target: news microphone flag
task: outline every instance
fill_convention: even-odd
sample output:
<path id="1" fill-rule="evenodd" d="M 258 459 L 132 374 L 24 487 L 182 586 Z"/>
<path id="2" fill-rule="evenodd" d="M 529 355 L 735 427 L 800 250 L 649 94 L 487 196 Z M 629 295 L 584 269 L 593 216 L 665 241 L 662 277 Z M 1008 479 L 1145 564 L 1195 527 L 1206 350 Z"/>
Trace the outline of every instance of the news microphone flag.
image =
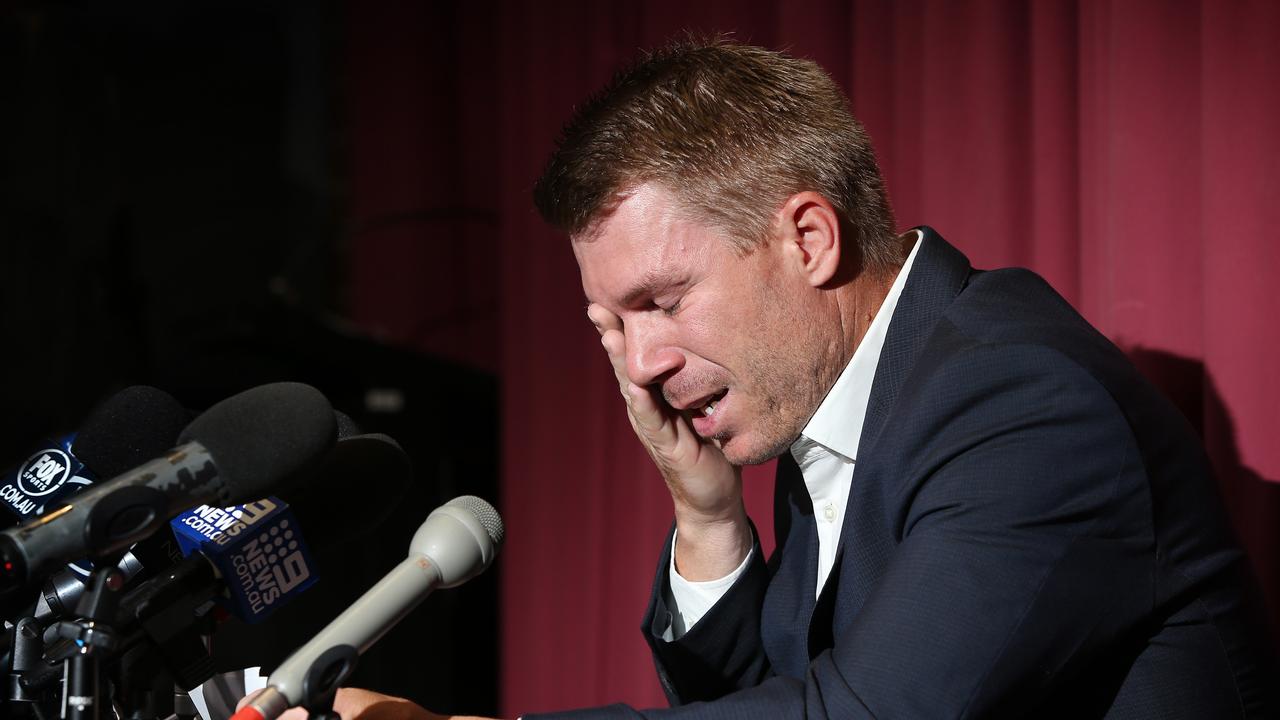
<path id="1" fill-rule="evenodd" d="M 318 579 L 313 558 L 303 539 L 296 519 L 286 503 L 275 497 L 225 508 L 202 505 L 178 515 L 170 524 L 184 557 L 197 552 L 205 555 L 223 578 L 228 594 L 219 598 L 224 607 L 238 617 L 250 623 L 260 623 L 280 606 L 308 588 Z"/>
<path id="2" fill-rule="evenodd" d="M 276 383 L 251 389 L 218 403 L 190 423 L 177 438 L 180 445 L 163 456 L 77 493 L 67 504 L 37 520 L 0 532 L 0 596 L 7 598 L 44 579 L 54 564 L 80 558 L 108 557 L 155 533 L 177 514 L 197 503 L 229 504 L 261 496 L 325 453 L 335 442 L 336 422 L 330 403 L 315 389 L 298 383 Z"/>
<path id="3" fill-rule="evenodd" d="M 168 393 L 149 386 L 130 386 L 116 393 L 95 407 L 86 417 L 78 430 L 55 440 L 45 442 L 19 465 L 0 477 L 0 505 L 14 515 L 12 523 L 0 516 L 0 526 L 7 527 L 30 520 L 44 511 L 58 506 L 76 492 L 104 477 L 111 478 L 166 451 L 191 419 L 181 404 Z"/>
<path id="4" fill-rule="evenodd" d="M 28 520 L 42 512 L 45 507 L 55 505 L 61 500 L 97 479 L 72 452 L 72 444 L 76 436 L 72 433 L 54 441 L 48 442 L 32 453 L 19 465 L 0 479 L 0 503 L 21 522 Z"/>

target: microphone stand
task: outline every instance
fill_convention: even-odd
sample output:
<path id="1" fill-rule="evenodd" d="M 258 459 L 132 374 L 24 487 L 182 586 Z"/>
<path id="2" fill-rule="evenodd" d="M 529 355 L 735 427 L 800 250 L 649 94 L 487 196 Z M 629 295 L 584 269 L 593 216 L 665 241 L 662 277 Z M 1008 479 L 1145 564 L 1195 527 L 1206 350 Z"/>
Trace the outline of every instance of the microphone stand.
<path id="1" fill-rule="evenodd" d="M 56 636 L 72 641 L 69 655 L 63 658 L 66 669 L 66 685 L 63 696 L 63 715 L 66 720 L 101 720 L 103 695 L 101 691 L 102 672 L 101 661 L 104 657 L 109 658 L 116 647 L 118 638 L 111 624 L 115 617 L 121 590 L 124 586 L 124 578 L 113 562 L 98 562 L 90 576 L 87 589 L 78 606 L 79 619 L 59 622 L 55 627 Z"/>
<path id="2" fill-rule="evenodd" d="M 110 579 L 101 577 L 96 569 L 78 609 L 83 619 L 53 625 L 57 638 L 45 650 L 51 662 L 63 661 L 64 670 L 60 673 L 56 665 L 41 663 L 20 677 L 23 690 L 40 692 L 59 683 L 67 675 L 64 716 L 70 720 L 94 720 L 97 708 L 109 701 L 108 694 L 97 691 L 105 679 L 120 703 L 114 715 L 122 720 L 148 720 L 193 714 L 195 709 L 184 699 L 175 700 L 175 689 L 198 686 L 214 674 L 212 659 L 202 635 L 211 631 L 212 615 L 206 612 L 218 588 L 217 578 L 208 562 L 201 558 L 191 558 L 127 593 L 112 588 Z"/>
<path id="3" fill-rule="evenodd" d="M 214 666 L 205 635 L 212 632 L 213 616 L 208 612 L 219 587 L 219 579 L 206 559 L 193 555 L 130 591 L 120 602 L 116 621 L 119 628 L 129 630 L 118 647 L 122 659 L 116 668 L 117 688 L 121 704 L 120 720 L 176 717 L 181 720 L 196 716 L 197 712 L 184 689 L 198 686 L 214 675 Z"/>
<path id="4" fill-rule="evenodd" d="M 13 717 L 25 717 L 34 716 L 40 720 L 44 720 L 45 714 L 41 703 L 47 699 L 45 694 L 23 682 L 24 676 L 29 672 L 37 669 L 42 663 L 43 648 L 42 626 L 34 617 L 25 617 L 17 621 L 11 631 L 12 640 L 7 673 L 4 699 L 10 708 Z"/>

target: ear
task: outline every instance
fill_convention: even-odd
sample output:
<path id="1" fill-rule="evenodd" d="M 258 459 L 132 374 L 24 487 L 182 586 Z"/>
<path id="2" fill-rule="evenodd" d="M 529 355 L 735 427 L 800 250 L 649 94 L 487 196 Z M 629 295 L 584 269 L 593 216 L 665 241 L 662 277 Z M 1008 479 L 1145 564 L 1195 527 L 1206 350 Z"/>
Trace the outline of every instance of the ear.
<path id="1" fill-rule="evenodd" d="M 821 194 L 811 191 L 805 191 L 793 195 L 785 201 L 777 216 L 778 238 L 782 244 L 782 251 L 787 258 L 802 274 L 810 286 L 819 287 L 829 282 L 836 274 L 840 264 L 841 248 L 840 226 L 837 213 L 833 205 Z"/>

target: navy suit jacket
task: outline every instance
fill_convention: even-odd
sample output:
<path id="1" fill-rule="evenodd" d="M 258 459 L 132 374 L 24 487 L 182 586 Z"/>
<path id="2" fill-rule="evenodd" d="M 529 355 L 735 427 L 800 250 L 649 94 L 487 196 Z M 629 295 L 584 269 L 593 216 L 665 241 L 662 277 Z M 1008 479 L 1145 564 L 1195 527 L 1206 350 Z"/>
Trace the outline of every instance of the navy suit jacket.
<path id="1" fill-rule="evenodd" d="M 673 708 L 640 712 L 621 706 L 569 713 L 562 717 L 797 718 L 1275 718 L 1269 647 L 1256 615 L 1246 563 L 1227 526 L 1199 440 L 1179 413 L 1142 379 L 1120 351 L 1087 323 L 1039 277 L 1025 270 L 974 271 L 962 254 L 926 227 L 924 238 L 892 320 L 874 379 L 835 566 L 815 600 L 817 542 L 809 497 L 790 454 L 780 458 L 775 495 L 776 551 L 766 564 L 757 542 L 752 563 L 721 600 L 686 635 L 671 643 L 661 639 L 670 618 L 664 599 L 671 539 L 667 542 L 642 628 L 653 651 L 660 679 Z"/>

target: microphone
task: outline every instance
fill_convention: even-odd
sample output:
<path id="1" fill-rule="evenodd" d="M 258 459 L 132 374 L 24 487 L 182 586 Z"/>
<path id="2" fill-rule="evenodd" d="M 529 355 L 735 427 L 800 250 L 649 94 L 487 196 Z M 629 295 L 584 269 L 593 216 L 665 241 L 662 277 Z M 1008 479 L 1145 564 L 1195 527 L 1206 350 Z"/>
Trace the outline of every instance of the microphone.
<path id="1" fill-rule="evenodd" d="M 236 616 L 249 623 L 261 623 L 276 609 L 316 582 L 315 565 L 298 524 L 288 505 L 278 498 L 271 497 L 225 509 L 203 505 L 183 513 L 170 522 L 184 556 L 201 555 L 212 565 L 225 590 L 216 598 Z"/>
<path id="2" fill-rule="evenodd" d="M 0 532 L 0 596 L 8 595 L 38 579 L 53 565 L 85 557 L 102 558 L 125 549 L 155 532 L 177 513 L 201 502 L 225 505 L 266 495 L 272 485 L 295 473 L 332 446 L 336 431 L 334 412 L 321 392 L 299 383 L 278 383 L 251 389 L 220 402 L 190 423 L 177 439 L 180 445 L 162 457 L 80 492 L 66 504 L 27 524 Z"/>
<path id="3" fill-rule="evenodd" d="M 195 416 L 170 394 L 154 387 L 138 385 L 125 388 L 91 411 L 73 442 L 72 450 L 98 478 L 113 478 L 148 460 L 156 457 L 172 447 L 180 434 Z"/>
<path id="4" fill-rule="evenodd" d="M 131 590 L 121 598 L 113 627 L 122 633 L 111 656 L 137 661 L 139 644 L 144 644 L 153 661 L 170 674 L 176 686 L 190 691 L 215 675 L 214 659 L 206 641 L 218 623 L 218 615 L 210 612 L 214 602 L 245 622 L 257 624 L 316 582 L 315 566 L 300 529 L 286 503 L 273 497 L 224 509 L 203 505 L 178 515 L 170 522 L 178 544 L 186 557 Z M 129 696 L 137 680 L 122 670 L 121 688 Z M 31 682 L 54 680 L 53 672 L 45 672 L 42 678 L 32 678 Z M 57 637 L 52 642 L 67 642 Z"/>
<path id="5" fill-rule="evenodd" d="M 163 391 L 149 386 L 131 386 L 120 391 L 94 408 L 82 422 L 79 430 L 31 454 L 27 460 L 6 477 L 0 488 L 1 505 L 11 512 L 12 522 L 0 512 L 0 526 L 7 527 L 43 514 L 46 508 L 56 508 L 71 496 L 102 478 L 113 477 L 162 453 L 173 446 L 177 437 L 193 417 L 175 398 Z M 68 565 L 54 573 L 39 593 L 34 610 L 25 609 L 23 615 L 33 614 L 43 625 L 73 609 L 84 589 L 83 580 L 91 571 L 91 563 L 80 562 Z M 128 579 L 145 565 L 157 563 L 156 556 L 167 555 L 165 542 L 136 545 L 121 561 L 120 568 Z M 17 602 L 14 607 L 4 606 L 2 614 L 6 616 L 19 611 Z M 42 470 L 45 474 L 45 483 L 37 483 Z"/>
<path id="6" fill-rule="evenodd" d="M 276 720 L 287 708 L 321 698 L 332 692 L 352 671 L 356 659 L 435 589 L 455 587 L 483 572 L 492 562 L 503 541 L 504 527 L 499 515 L 489 503 L 475 496 L 460 496 L 433 511 L 413 536 L 408 559 L 402 562 L 303 647 L 297 650 L 270 674 L 267 688 L 239 711 L 230 720 Z"/>
<path id="7" fill-rule="evenodd" d="M 390 511 L 378 511 L 377 507 L 393 506 L 411 475 L 408 456 L 395 440 L 383 434 L 364 434 L 341 438 L 307 474 L 302 485 L 281 493 L 285 501 L 275 496 L 225 509 L 204 504 L 178 515 L 170 523 L 182 555 L 202 554 L 215 569 L 224 587 L 215 600 L 239 619 L 256 625 L 316 581 L 315 562 L 309 546 L 322 549 L 333 543 L 348 543 L 376 530 Z M 353 482 L 376 484 L 386 497 L 373 508 L 352 508 L 349 495 Z M 340 429 L 343 416 L 338 415 Z"/>
<path id="8" fill-rule="evenodd" d="M 394 439 L 382 434 L 359 434 L 359 428 L 342 413 L 336 411 L 340 440 L 318 461 L 305 468 L 302 480 L 294 479 L 294 487 L 269 500 L 289 510 L 312 535 L 298 539 L 319 553 L 331 546 L 359 541 L 379 528 L 406 489 L 411 477 L 410 459 Z M 207 539 L 192 535 L 184 543 L 182 535 L 190 530 L 191 515 L 217 515 L 211 506 L 201 505 L 170 520 L 173 534 L 160 532 L 133 546 L 117 566 L 128 583 L 145 570 L 149 576 L 166 572 L 185 555 L 191 555 Z M 233 567 L 227 567 L 233 549 L 243 543 L 209 543 L 203 554 L 219 572 L 217 590 L 208 591 L 222 606 L 243 621 L 257 623 L 304 588 L 279 579 L 277 587 L 288 587 L 291 593 L 265 594 L 273 602 L 261 603 L 249 595 L 253 584 L 221 580 L 238 576 Z M 54 572 L 45 582 L 33 613 L 43 627 L 73 613 L 86 586 L 80 577 L 88 574 L 74 564 Z M 384 500 L 371 507 L 353 509 L 349 502 L 337 500 L 347 496 L 353 476 L 377 483 Z M 287 571 L 280 556 L 272 564 L 273 575 L 278 567 L 292 580 L 302 573 L 315 577 L 311 552 Z M 230 526 L 228 517 L 244 516 L 247 503 L 238 507 L 220 509 L 224 514 L 214 522 Z M 174 578 L 188 578 L 187 573 L 178 573 Z"/>
<path id="9" fill-rule="evenodd" d="M 304 481 L 285 483 L 295 486 L 280 492 L 286 504 L 308 527 L 324 529 L 323 535 L 313 535 L 309 545 L 319 552 L 332 545 L 355 541 L 380 527 L 408 487 L 411 476 L 408 456 L 393 438 L 380 434 L 362 434 L 358 425 L 342 412 L 335 410 L 339 441 L 322 458 L 304 469 Z M 88 570 L 74 564 L 53 573 L 45 582 L 33 614 L 44 627 L 57 619 L 72 614 L 83 592 Z M 127 583 L 144 570 L 152 574 L 166 570 L 190 551 L 170 533 L 158 533 L 135 545 L 118 564 Z M 345 495 L 352 477 L 365 477 L 377 483 L 384 501 L 355 513 L 349 505 L 334 500 Z M 109 448 L 120 448 L 133 441 L 132 447 L 148 447 L 126 438 L 100 443 L 98 438 L 111 435 L 97 430 L 98 425 L 87 422 L 76 441 L 76 448 L 90 441 L 92 458 L 107 457 Z M 114 465 L 101 461 L 104 466 L 119 467 L 115 475 L 171 447 L 182 428 L 178 426 L 153 451 L 140 455 L 138 450 L 115 451 Z M 261 615 L 244 611 L 250 600 L 233 592 L 229 609 L 241 619 L 253 623 Z M 170 521 L 176 536 L 183 515 Z M 108 427 L 120 427 L 120 412 Z M 146 417 L 139 413 L 125 413 L 125 417 Z M 136 456 L 132 461 L 120 465 L 120 459 Z M 160 390 L 142 388 L 163 395 Z M 155 442 L 166 435 L 156 434 Z"/>
<path id="10" fill-rule="evenodd" d="M 102 477 L 110 478 L 161 454 L 173 446 L 175 439 L 192 418 L 179 402 L 166 392 L 147 386 L 130 386 L 115 394 L 93 409 L 82 423 L 79 430 L 32 452 L 24 462 L 0 479 L 0 505 L 13 514 L 13 521 L 2 523 L 7 527 L 27 520 Z"/>
<path id="11" fill-rule="evenodd" d="M 318 553 L 335 546 L 345 546 L 376 534 L 384 525 L 411 486 L 413 475 L 410 459 L 395 439 L 379 432 L 342 438 L 310 472 L 303 483 L 281 490 L 278 494 L 291 508 L 310 533 L 308 541 Z M 377 502 L 365 502 L 358 492 L 353 499 L 353 488 L 376 494 Z"/>
<path id="12" fill-rule="evenodd" d="M 213 658 L 197 637 L 213 630 L 210 600 L 245 623 L 258 624 L 316 582 L 317 572 L 310 548 L 321 548 L 328 542 L 350 542 L 360 534 L 375 531 L 377 515 L 333 500 L 346 495 L 354 476 L 387 488 L 402 489 L 411 474 L 407 455 L 394 439 L 381 434 L 358 434 L 359 428 L 338 412 L 339 441 L 318 460 L 307 466 L 293 489 L 281 492 L 288 502 L 274 497 L 224 508 L 203 504 L 169 521 L 178 546 L 187 557 L 166 568 L 122 597 L 115 627 L 128 632 L 118 651 L 127 654 L 138 642 L 147 642 L 179 687 L 192 688 L 214 676 Z"/>

